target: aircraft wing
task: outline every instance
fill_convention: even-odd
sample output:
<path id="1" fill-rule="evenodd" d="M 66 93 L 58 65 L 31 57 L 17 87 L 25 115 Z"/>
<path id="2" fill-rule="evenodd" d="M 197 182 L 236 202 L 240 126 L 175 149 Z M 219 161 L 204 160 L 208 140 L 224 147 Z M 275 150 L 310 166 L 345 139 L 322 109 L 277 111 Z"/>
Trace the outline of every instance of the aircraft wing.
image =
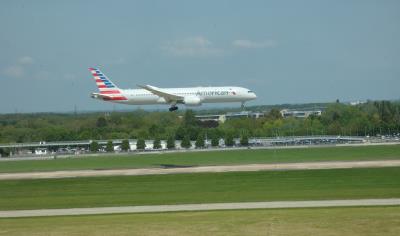
<path id="1" fill-rule="evenodd" d="M 183 100 L 184 98 L 185 97 L 181 96 L 166 92 L 159 88 L 149 85 L 137 85 L 140 87 L 147 90 L 156 95 L 164 98 L 167 102 Z"/>

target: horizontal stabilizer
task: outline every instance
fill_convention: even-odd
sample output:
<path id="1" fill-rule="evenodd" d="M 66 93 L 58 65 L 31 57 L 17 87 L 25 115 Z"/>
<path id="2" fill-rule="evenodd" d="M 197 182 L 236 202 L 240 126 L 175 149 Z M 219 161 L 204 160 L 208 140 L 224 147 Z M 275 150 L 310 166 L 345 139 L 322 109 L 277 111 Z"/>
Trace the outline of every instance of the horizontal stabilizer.
<path id="1" fill-rule="evenodd" d="M 121 95 L 111 95 L 99 93 L 92 93 L 91 96 L 92 98 L 97 99 L 103 100 L 106 101 L 120 101 L 127 100 L 127 98 Z"/>

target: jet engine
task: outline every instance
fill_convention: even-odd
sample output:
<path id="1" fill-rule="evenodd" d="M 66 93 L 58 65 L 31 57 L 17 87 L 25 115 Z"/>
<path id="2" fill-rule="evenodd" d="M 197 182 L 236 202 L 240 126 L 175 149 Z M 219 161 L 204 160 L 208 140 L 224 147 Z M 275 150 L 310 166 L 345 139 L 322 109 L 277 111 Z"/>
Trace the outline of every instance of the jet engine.
<path id="1" fill-rule="evenodd" d="M 188 97 L 184 97 L 183 103 L 187 106 L 200 106 L 202 103 L 201 99 L 199 97 L 195 96 L 186 96 Z"/>

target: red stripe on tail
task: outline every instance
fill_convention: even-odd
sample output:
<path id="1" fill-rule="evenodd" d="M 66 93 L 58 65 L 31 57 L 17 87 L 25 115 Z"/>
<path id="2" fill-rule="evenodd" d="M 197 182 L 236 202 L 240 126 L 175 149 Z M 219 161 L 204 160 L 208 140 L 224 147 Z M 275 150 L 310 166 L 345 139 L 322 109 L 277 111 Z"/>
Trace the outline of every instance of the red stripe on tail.
<path id="1" fill-rule="evenodd" d="M 116 90 L 112 90 L 108 91 L 101 91 L 100 94 L 120 94 L 120 91 Z"/>
<path id="2" fill-rule="evenodd" d="M 127 98 L 122 96 L 117 96 L 119 97 L 103 97 L 103 100 L 108 101 L 110 100 L 117 101 L 127 100 Z"/>
<path id="3" fill-rule="evenodd" d="M 119 97 L 112 97 L 111 100 L 126 100 L 128 99 L 122 96 Z"/>

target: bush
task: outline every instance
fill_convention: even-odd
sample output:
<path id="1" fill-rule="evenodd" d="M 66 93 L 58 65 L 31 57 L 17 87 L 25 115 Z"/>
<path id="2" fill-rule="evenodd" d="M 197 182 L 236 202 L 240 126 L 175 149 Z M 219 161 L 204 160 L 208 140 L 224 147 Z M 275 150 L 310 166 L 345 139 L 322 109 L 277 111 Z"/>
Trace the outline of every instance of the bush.
<path id="1" fill-rule="evenodd" d="M 137 142 L 136 146 L 137 150 L 144 150 L 146 146 L 145 141 L 143 138 L 139 138 L 137 141 Z"/>
<path id="2" fill-rule="evenodd" d="M 106 151 L 109 152 L 114 152 L 114 148 L 113 143 L 111 140 L 107 142 Z"/>
<path id="3" fill-rule="evenodd" d="M 130 149 L 130 147 L 129 140 L 126 139 L 122 141 L 121 148 L 123 151 L 129 151 Z"/>
<path id="4" fill-rule="evenodd" d="M 229 134 L 225 137 L 225 145 L 230 147 L 234 145 L 233 135 Z"/>
<path id="5" fill-rule="evenodd" d="M 169 137 L 168 135 L 167 142 L 167 149 L 175 149 L 175 140 L 174 135 L 170 135 Z"/>
<path id="6" fill-rule="evenodd" d="M 204 148 L 205 146 L 205 139 L 203 134 L 199 134 L 196 140 L 195 144 L 196 148 Z"/>
<path id="7" fill-rule="evenodd" d="M 98 142 L 94 141 L 93 140 L 90 144 L 90 151 L 93 152 L 98 152 L 99 146 Z"/>
<path id="8" fill-rule="evenodd" d="M 212 147 L 216 147 L 220 145 L 219 144 L 220 137 L 219 137 L 216 135 L 212 137 L 211 141 L 211 145 Z"/>
<path id="9" fill-rule="evenodd" d="M 181 143 L 181 147 L 184 148 L 186 148 L 187 149 L 191 147 L 191 145 L 190 138 L 187 134 L 183 139 Z"/>
<path id="10" fill-rule="evenodd" d="M 241 146 L 248 146 L 249 144 L 249 140 L 247 135 L 242 135 L 240 141 Z"/>
<path id="11" fill-rule="evenodd" d="M 0 148 L 0 155 L 3 157 L 8 157 L 10 154 L 10 149 L 8 148 Z"/>
<path id="12" fill-rule="evenodd" d="M 161 141 L 158 137 L 156 138 L 155 139 L 153 143 L 153 149 L 161 149 Z"/>

